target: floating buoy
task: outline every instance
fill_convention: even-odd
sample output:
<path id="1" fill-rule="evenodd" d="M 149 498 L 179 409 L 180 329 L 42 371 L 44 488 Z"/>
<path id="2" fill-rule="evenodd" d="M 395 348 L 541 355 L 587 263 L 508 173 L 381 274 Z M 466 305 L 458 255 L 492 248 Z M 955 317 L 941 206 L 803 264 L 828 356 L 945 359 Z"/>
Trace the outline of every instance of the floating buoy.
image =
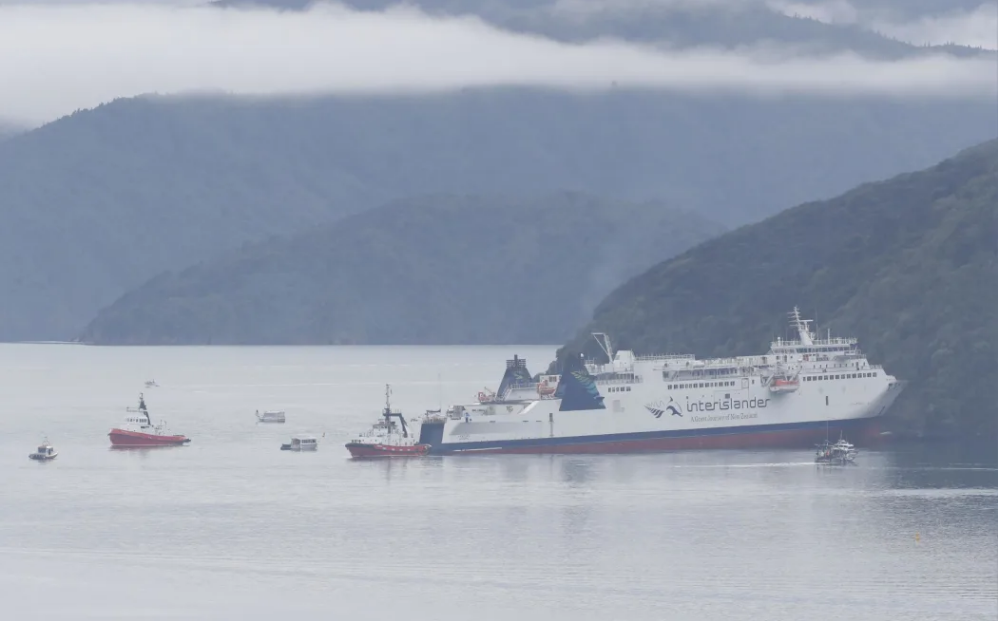
<path id="1" fill-rule="evenodd" d="M 920 536 L 918 532 L 917 534 L 916 532 L 915 537 L 916 542 L 919 542 L 920 540 Z"/>

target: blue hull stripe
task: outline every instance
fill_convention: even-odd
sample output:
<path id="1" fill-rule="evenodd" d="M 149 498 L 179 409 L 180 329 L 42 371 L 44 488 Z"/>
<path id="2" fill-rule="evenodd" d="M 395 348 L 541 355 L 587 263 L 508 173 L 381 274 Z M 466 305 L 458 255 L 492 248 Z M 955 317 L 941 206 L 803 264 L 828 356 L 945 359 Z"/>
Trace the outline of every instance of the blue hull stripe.
<path id="1" fill-rule="evenodd" d="M 880 419 L 880 417 L 862 418 L 841 420 L 713 428 L 703 428 L 688 430 L 678 430 L 566 437 L 532 438 L 533 439 L 450 443 L 433 446 L 430 451 L 435 454 L 458 452 L 470 450 L 485 450 L 516 449 L 520 448 L 594 444 L 612 442 L 640 441 L 670 438 L 691 438 L 707 436 L 726 436 L 761 434 L 777 432 L 810 430 L 819 431 L 827 427 L 836 431 L 843 430 L 860 429 Z"/>

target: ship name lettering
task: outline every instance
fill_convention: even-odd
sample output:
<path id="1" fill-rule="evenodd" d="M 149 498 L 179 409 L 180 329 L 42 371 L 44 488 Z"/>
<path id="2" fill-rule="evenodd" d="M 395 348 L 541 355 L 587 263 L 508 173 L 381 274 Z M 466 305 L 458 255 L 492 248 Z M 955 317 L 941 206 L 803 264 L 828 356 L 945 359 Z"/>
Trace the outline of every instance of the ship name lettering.
<path id="1" fill-rule="evenodd" d="M 730 399 L 710 401 L 686 401 L 686 412 L 703 412 L 719 410 L 738 410 L 765 409 L 770 401 L 770 398 L 752 398 L 750 399 Z"/>

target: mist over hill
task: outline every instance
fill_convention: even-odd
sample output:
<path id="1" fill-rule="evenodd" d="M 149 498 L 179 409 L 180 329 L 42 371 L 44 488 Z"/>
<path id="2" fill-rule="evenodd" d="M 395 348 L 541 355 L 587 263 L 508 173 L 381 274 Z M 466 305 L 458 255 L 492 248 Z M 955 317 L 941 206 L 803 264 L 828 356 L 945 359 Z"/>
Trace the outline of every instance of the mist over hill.
<path id="1" fill-rule="evenodd" d="M 754 220 L 792 204 L 836 193 L 860 182 L 925 165 L 998 129 L 993 109 L 983 102 L 845 103 L 806 98 L 775 101 L 626 92 L 586 96 L 519 89 L 488 89 L 434 97 L 322 98 L 295 102 L 169 97 L 122 100 L 73 115 L 0 143 L 0 294 L 8 302 L 0 308 L 0 340 L 72 338 L 100 308 L 159 271 L 176 269 L 269 234 L 287 234 L 398 198 L 437 192 L 532 194 L 571 189 L 636 201 L 655 199 L 729 224 Z"/>
<path id="2" fill-rule="evenodd" d="M 0 6 L 0 41 L 41 66 L 0 55 L 0 82 L 23 85 L 0 95 L 0 116 L 46 118 L 116 93 L 185 92 L 189 94 L 123 98 L 66 116 L 30 131 L 0 139 L 0 312 L 0 340 L 69 339 L 116 297 L 166 269 L 176 271 L 272 235 L 291 235 L 396 200 L 437 193 L 531 197 L 570 189 L 625 202 L 653 201 L 731 225 L 754 221 L 804 201 L 830 197 L 855 185 L 922 167 L 998 132 L 990 64 L 996 55 L 953 46 L 924 48 L 882 36 L 869 28 L 877 6 L 852 3 L 856 16 L 794 17 L 814 4 L 751 0 L 590 2 L 579 0 L 456 3 L 450 0 L 426 0 L 421 11 L 358 0 L 365 13 L 329 7 L 311 12 L 171 7 L 114 3 Z M 53 53 L 44 34 L 59 26 L 76 54 Z M 250 49 L 226 44 L 245 35 L 260 41 Z M 187 45 L 174 49 L 175 33 L 182 26 L 188 34 Z M 297 33 L 299 46 L 284 45 L 288 32 Z M 55 89 L 35 87 L 40 72 Z M 224 91 L 274 95 L 234 97 Z"/>
<path id="3" fill-rule="evenodd" d="M 720 226 L 697 215 L 652 203 L 641 204 L 607 201 L 571 192 L 531 198 L 441 195 L 397 201 L 310 232 L 254 244 L 179 272 L 161 275 L 130 292 L 102 311 L 82 335 L 84 341 L 102 344 L 444 344 L 551 343 L 567 337 L 589 315 L 597 302 L 616 284 L 657 262 L 722 231 Z"/>

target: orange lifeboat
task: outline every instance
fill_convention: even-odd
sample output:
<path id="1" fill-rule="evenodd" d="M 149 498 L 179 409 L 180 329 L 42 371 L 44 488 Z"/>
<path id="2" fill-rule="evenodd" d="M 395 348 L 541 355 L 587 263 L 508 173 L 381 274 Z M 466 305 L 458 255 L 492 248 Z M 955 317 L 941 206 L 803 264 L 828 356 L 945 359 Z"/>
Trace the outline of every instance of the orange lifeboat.
<path id="1" fill-rule="evenodd" d="M 547 380 L 545 380 L 540 382 L 537 386 L 537 393 L 541 396 L 549 396 L 554 394 L 556 390 L 556 386 L 550 385 Z"/>

